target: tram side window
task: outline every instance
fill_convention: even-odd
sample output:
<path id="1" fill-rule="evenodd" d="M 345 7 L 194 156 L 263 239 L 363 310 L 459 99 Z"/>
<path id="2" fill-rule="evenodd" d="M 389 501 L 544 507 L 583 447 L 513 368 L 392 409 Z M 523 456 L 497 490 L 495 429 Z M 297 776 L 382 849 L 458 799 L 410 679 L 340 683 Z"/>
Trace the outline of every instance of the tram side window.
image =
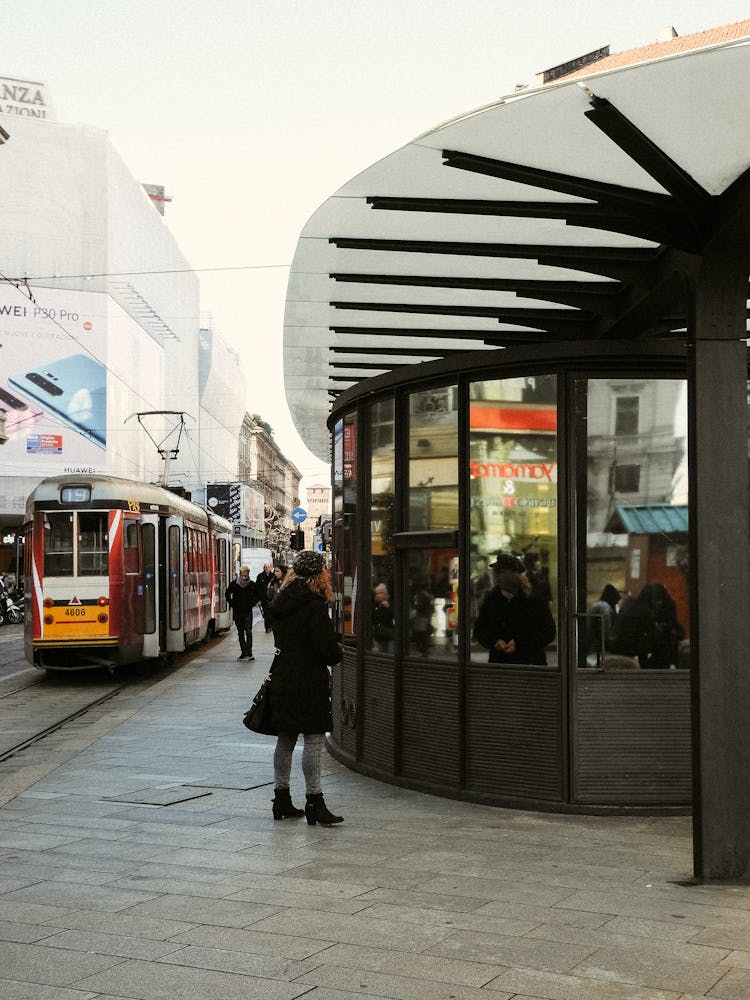
<path id="1" fill-rule="evenodd" d="M 107 575 L 108 571 L 108 516 L 106 512 L 78 512 L 78 569 L 79 575 L 84 576 Z"/>
<path id="2" fill-rule="evenodd" d="M 45 577 L 56 576 L 69 576 L 73 574 L 73 513 L 49 513 L 45 515 L 44 524 L 44 571 Z"/>
<path id="3" fill-rule="evenodd" d="M 180 547 L 180 531 L 177 525 L 170 525 L 168 536 L 168 563 L 169 585 L 168 595 L 169 607 L 168 617 L 170 629 L 175 630 L 180 629 L 181 619 L 181 592 L 182 580 L 181 575 L 182 569 L 181 565 L 182 561 Z"/>
<path id="4" fill-rule="evenodd" d="M 124 533 L 124 569 L 126 573 L 137 573 L 139 570 L 138 547 L 138 526 L 137 522 L 133 520 L 126 521 Z"/>

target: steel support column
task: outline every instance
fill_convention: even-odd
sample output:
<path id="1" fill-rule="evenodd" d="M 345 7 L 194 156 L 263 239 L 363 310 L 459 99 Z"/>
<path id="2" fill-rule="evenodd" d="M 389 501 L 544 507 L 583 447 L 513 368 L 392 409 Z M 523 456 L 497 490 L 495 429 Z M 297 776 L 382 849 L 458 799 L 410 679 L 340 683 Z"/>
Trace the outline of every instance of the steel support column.
<path id="1" fill-rule="evenodd" d="M 750 798 L 746 792 L 750 765 L 750 535 L 748 511 L 748 430 L 746 312 L 750 250 L 750 186 L 744 183 L 745 190 L 705 250 L 691 280 L 692 318 L 690 333 L 688 431 L 690 454 L 690 551 L 692 675 L 694 873 L 699 880 L 739 879 L 750 876 Z"/>

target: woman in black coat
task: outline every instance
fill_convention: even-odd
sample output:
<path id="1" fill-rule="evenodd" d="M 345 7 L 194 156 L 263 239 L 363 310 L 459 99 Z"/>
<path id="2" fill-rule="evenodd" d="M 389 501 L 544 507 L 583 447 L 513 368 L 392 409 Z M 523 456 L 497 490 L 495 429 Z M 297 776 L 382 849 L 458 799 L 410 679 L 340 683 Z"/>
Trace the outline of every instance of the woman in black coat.
<path id="1" fill-rule="evenodd" d="M 333 597 L 322 554 L 304 550 L 296 557 L 278 595 L 268 607 L 277 651 L 272 667 L 270 695 L 273 723 L 279 734 L 274 755 L 275 796 L 273 806 L 274 819 L 302 816 L 302 811 L 293 807 L 289 789 L 293 751 L 300 733 L 304 736 L 302 768 L 306 786 L 306 806 L 304 812 L 309 825 L 340 823 L 344 818 L 330 813 L 325 804 L 321 787 L 321 760 L 326 733 L 332 729 L 329 665 L 341 662 L 341 650 L 327 608 Z"/>
<path id="2" fill-rule="evenodd" d="M 510 553 L 499 553 L 496 562 L 490 564 L 495 573 L 495 586 L 486 596 L 480 608 L 473 631 L 474 639 L 489 650 L 489 663 L 546 665 L 545 647 L 555 639 L 556 629 L 548 603 L 532 595 L 532 589 L 521 560 Z"/>

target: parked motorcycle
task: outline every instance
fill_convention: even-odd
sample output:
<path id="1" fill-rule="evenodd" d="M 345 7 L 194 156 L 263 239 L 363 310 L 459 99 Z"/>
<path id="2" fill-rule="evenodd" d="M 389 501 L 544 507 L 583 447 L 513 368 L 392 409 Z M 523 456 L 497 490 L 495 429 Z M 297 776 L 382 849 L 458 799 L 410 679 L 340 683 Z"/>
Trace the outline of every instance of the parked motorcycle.
<path id="1" fill-rule="evenodd" d="M 4 585 L 0 585 L 0 625 L 7 623 L 14 624 L 18 624 L 24 621 L 24 616 L 23 595 L 16 591 L 9 591 Z"/>

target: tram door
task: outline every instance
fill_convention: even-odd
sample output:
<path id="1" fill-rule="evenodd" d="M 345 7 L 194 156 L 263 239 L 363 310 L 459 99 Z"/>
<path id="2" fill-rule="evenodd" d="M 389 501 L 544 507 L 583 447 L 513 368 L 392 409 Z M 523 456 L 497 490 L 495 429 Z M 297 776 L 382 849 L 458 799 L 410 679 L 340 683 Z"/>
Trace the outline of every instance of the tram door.
<path id="1" fill-rule="evenodd" d="M 144 598 L 144 623 L 143 652 L 144 658 L 156 658 L 163 647 L 163 622 L 162 603 L 160 599 L 160 566 L 158 540 L 158 529 L 159 519 L 158 515 L 143 515 L 141 519 L 142 571 L 142 583 Z"/>
<path id="2" fill-rule="evenodd" d="M 182 651 L 185 646 L 183 620 L 183 522 L 181 517 L 171 516 L 166 519 L 166 647 L 167 651 Z"/>

